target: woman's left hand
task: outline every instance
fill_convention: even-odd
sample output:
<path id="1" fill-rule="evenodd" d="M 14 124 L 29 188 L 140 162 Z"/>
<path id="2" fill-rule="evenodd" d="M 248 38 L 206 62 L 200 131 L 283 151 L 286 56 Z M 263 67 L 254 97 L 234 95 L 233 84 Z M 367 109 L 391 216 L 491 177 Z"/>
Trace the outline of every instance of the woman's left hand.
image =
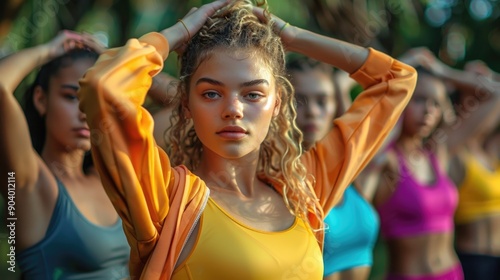
<path id="1" fill-rule="evenodd" d="M 292 26 L 287 22 L 276 16 L 270 13 L 270 19 L 268 13 L 263 9 L 259 7 L 253 7 L 253 12 L 259 19 L 262 23 L 266 23 L 270 20 L 273 22 L 273 27 L 274 31 L 281 39 L 284 45 L 287 49 L 292 45 L 294 40 L 296 36 L 296 27 Z"/>
<path id="2" fill-rule="evenodd" d="M 82 36 L 82 42 L 84 46 L 85 47 L 92 50 L 93 51 L 100 55 L 101 54 L 106 51 L 107 48 L 95 37 L 94 36 L 94 35 L 87 33 L 83 32 L 81 36 Z"/>
<path id="3" fill-rule="evenodd" d="M 464 70 L 468 72 L 473 73 L 477 75 L 486 77 L 490 79 L 494 79 L 495 73 L 488 66 L 484 61 L 478 60 L 474 60 L 466 63 L 464 67 Z"/>

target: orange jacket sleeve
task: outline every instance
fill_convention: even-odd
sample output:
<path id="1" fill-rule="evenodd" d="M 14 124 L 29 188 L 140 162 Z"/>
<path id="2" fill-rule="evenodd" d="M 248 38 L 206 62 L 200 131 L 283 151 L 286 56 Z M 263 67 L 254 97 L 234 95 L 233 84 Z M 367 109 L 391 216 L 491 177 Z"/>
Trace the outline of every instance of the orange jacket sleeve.
<path id="1" fill-rule="evenodd" d="M 355 100 L 352 105 L 343 116 L 335 120 L 331 131 L 309 151 L 303 155 L 302 160 L 307 169 L 315 178 L 314 189 L 326 214 L 339 200 L 346 188 L 371 159 L 377 151 L 390 131 L 396 123 L 400 115 L 409 101 L 416 85 L 416 72 L 413 68 L 394 59 L 380 52 L 370 49 L 370 53 L 364 65 L 350 76 L 363 86 L 364 90 Z"/>
<path id="2" fill-rule="evenodd" d="M 104 53 L 80 81 L 80 89 L 79 93 L 81 110 L 86 114 L 91 131 L 93 157 L 105 189 L 112 202 L 123 221 L 124 230 L 131 248 L 130 272 L 132 278 L 157 279 L 164 279 L 170 275 L 190 228 L 198 214 L 203 197 L 208 194 L 203 183 L 183 166 L 172 168 L 165 152 L 156 145 L 153 136 L 153 118 L 142 105 L 152 82 L 152 77 L 161 70 L 169 49 L 167 40 L 159 33 L 149 33 L 139 39 L 131 39 L 121 48 L 111 49 Z"/>

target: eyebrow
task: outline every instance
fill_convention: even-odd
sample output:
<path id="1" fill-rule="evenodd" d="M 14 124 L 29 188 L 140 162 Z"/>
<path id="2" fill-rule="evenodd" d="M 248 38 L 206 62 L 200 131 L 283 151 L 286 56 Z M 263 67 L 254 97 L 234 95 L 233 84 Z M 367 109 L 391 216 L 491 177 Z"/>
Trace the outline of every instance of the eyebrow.
<path id="1" fill-rule="evenodd" d="M 77 91 L 79 90 L 79 87 L 74 85 L 66 84 L 64 84 L 60 87 L 63 89 L 71 89 Z"/>
<path id="2" fill-rule="evenodd" d="M 299 92 L 295 92 L 295 96 L 305 97 L 309 96 L 316 97 L 330 97 L 327 93 L 323 92 L 314 92 L 310 94 Z M 333 94 L 332 97 L 335 97 L 335 94 Z"/>
<path id="3" fill-rule="evenodd" d="M 246 82 L 240 84 L 240 87 L 248 87 L 263 84 L 269 85 L 269 82 L 265 79 L 258 79 Z M 218 86 L 224 86 L 224 83 L 221 82 L 210 78 L 204 77 L 201 78 L 196 81 L 196 85 L 200 84 L 201 83 L 207 83 Z"/>
<path id="4" fill-rule="evenodd" d="M 241 87 L 247 87 L 254 86 L 262 84 L 267 84 L 269 87 L 269 82 L 267 80 L 263 79 L 256 79 L 258 80 L 248 81 L 250 82 L 245 82 L 241 84 Z"/>
<path id="5" fill-rule="evenodd" d="M 212 79 L 204 77 L 201 78 L 196 81 L 196 85 L 200 84 L 201 83 L 207 83 L 218 86 L 223 86 L 224 84 L 222 82 Z"/>

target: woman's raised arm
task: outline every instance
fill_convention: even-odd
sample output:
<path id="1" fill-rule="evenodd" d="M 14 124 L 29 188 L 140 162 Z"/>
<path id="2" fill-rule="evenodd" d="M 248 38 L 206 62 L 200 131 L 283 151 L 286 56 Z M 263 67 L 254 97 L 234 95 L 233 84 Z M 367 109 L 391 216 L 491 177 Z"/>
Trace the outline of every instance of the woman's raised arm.
<path id="1" fill-rule="evenodd" d="M 16 172 L 16 188 L 19 191 L 34 185 L 37 179 L 40 159 L 36 152 L 32 147 L 28 125 L 22 109 L 13 94 L 15 90 L 26 76 L 37 67 L 42 65 L 55 58 L 75 48 L 83 47 L 88 40 L 79 34 L 69 31 L 63 31 L 51 41 L 45 44 L 25 49 L 10 55 L 0 60 L 0 104 L 0 133 L 2 136 L 0 142 L 0 156 L 2 160 L 0 164 L 0 169 L 3 174 L 7 172 Z M 1 188 L 3 194 L 6 195 L 6 189 Z"/>
<path id="2" fill-rule="evenodd" d="M 277 17 L 272 17 L 280 35 L 288 50 L 298 52 L 323 62 L 328 63 L 349 73 L 351 77 L 364 87 L 364 91 L 354 101 L 352 105 L 342 117 L 336 119 L 330 133 L 312 149 L 303 155 L 303 162 L 316 179 L 315 190 L 325 212 L 329 211 L 338 201 L 346 188 L 369 162 L 383 143 L 384 139 L 393 128 L 411 97 L 415 87 L 417 75 L 413 68 L 396 60 L 389 56 L 373 49 L 368 49 L 335 39 L 326 37 L 294 26 L 290 26 Z"/>
<path id="3" fill-rule="evenodd" d="M 201 202 L 196 201 L 209 194 L 202 183 L 184 167 L 172 167 L 167 155 L 156 143 L 153 136 L 153 118 L 142 105 L 152 84 L 153 77 L 160 72 L 169 51 L 181 48 L 184 41 L 189 39 L 188 34 L 194 34 L 211 14 L 221 7 L 224 1 L 218 1 L 193 10 L 180 22 L 160 33 L 149 33 L 138 39 L 130 39 L 123 47 L 109 50 L 100 56 L 94 67 L 90 69 L 80 81 L 80 108 L 86 114 L 88 123 L 91 130 L 92 149 L 95 165 L 100 174 L 103 186 L 122 219 L 131 251 L 130 273 L 132 278 L 142 277 L 148 279 L 157 277 L 156 272 L 163 270 L 165 265 L 173 271 L 175 256 L 179 254 L 182 245 L 175 242 L 161 243 L 162 250 L 155 250 L 155 259 L 163 259 L 163 263 L 159 262 L 149 263 L 151 269 L 143 270 L 155 247 L 162 240 L 178 240 L 189 231 L 185 220 L 194 220 Z M 183 222 L 179 222 L 181 215 Z M 201 192 L 206 195 L 197 195 Z"/>

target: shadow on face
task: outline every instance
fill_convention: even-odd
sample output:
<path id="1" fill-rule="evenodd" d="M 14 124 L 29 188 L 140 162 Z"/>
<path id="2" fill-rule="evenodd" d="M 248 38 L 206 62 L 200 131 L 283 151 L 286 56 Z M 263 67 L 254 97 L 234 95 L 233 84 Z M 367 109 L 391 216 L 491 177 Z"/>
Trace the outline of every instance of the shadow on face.
<path id="1" fill-rule="evenodd" d="M 335 90 L 332 78 L 328 74 L 316 69 L 301 71 L 291 71 L 291 81 L 294 87 L 295 91 L 297 118 L 296 122 L 299 128 L 303 133 L 304 137 L 304 146 L 308 148 L 313 145 L 316 141 L 320 140 L 327 134 L 331 127 L 336 111 Z"/>
<path id="2" fill-rule="evenodd" d="M 429 136 L 437 127 L 443 119 L 443 111 L 446 105 L 447 99 L 445 84 L 440 80 L 428 74 L 419 74 L 417 84 L 413 95 L 403 114 L 403 122 L 402 133 L 407 136 L 415 136 L 423 138 Z"/>

